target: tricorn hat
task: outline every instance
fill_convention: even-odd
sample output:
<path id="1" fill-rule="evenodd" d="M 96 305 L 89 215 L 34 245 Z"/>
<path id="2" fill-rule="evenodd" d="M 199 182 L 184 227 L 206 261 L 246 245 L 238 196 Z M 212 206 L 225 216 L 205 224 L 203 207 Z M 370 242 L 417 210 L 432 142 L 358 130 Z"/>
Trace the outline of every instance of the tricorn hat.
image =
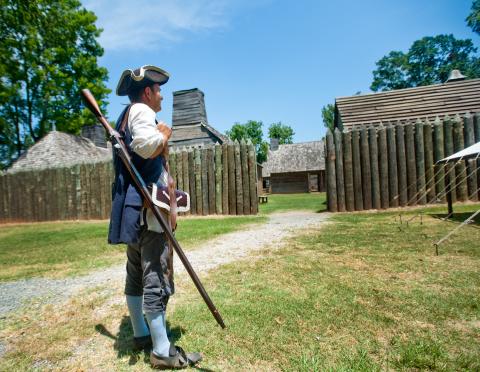
<path id="1" fill-rule="evenodd" d="M 147 86 L 151 84 L 157 83 L 161 85 L 165 84 L 169 79 L 169 74 L 165 71 L 158 67 L 150 65 L 146 65 L 139 68 L 132 70 L 128 69 L 123 72 L 118 83 L 116 90 L 116 94 L 120 96 L 124 96 L 128 94 L 132 89 L 136 89 L 141 88 Z"/>

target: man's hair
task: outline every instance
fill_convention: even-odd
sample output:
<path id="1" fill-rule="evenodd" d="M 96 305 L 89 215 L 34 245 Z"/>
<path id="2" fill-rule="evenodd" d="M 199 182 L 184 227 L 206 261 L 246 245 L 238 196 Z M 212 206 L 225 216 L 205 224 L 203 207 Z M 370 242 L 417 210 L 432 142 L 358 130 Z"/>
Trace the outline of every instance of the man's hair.
<path id="1" fill-rule="evenodd" d="M 149 83 L 149 84 L 141 86 L 132 87 L 129 89 L 128 96 L 130 100 L 131 103 L 135 103 L 140 101 L 145 88 L 148 87 L 152 90 L 153 90 L 153 85 L 156 83 Z"/>

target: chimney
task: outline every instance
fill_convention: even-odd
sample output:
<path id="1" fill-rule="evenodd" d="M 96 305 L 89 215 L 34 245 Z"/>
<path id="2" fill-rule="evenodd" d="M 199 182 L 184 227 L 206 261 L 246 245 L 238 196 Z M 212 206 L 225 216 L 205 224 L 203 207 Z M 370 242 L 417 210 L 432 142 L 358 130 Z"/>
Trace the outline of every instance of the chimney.
<path id="1" fill-rule="evenodd" d="M 279 139 L 277 138 L 271 138 L 270 143 L 270 149 L 271 151 L 275 151 L 278 150 L 279 144 Z"/>
<path id="2" fill-rule="evenodd" d="M 467 78 L 457 69 L 455 69 L 451 71 L 446 83 L 457 81 L 465 80 Z"/>
<path id="3" fill-rule="evenodd" d="M 98 147 L 108 148 L 107 147 L 107 143 L 105 135 L 105 131 L 101 124 L 97 124 L 96 125 L 86 126 L 82 127 L 81 133 L 82 137 L 88 138 L 89 139 Z"/>

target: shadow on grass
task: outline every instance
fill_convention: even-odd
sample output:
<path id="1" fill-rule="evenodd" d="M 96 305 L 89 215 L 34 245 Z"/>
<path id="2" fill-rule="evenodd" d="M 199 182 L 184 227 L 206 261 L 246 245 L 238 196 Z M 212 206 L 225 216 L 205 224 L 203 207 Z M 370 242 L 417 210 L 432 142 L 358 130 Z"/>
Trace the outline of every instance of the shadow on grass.
<path id="1" fill-rule="evenodd" d="M 129 365 L 134 365 L 141 359 L 143 353 L 143 360 L 146 364 L 150 364 L 150 354 L 151 348 L 146 348 L 143 350 L 135 350 L 133 343 L 133 331 L 131 325 L 130 317 L 124 316 L 121 321 L 117 335 L 113 335 L 103 324 L 99 324 L 95 325 L 95 329 L 98 333 L 115 341 L 114 344 L 114 348 L 117 352 L 117 357 L 121 358 L 125 356 L 130 356 Z M 170 329 L 170 324 L 167 320 L 167 333 L 170 341 L 176 344 L 178 341 L 186 331 L 183 327 L 177 326 Z M 210 370 L 198 367 L 191 367 L 200 371 L 210 372 Z"/>
<path id="2" fill-rule="evenodd" d="M 428 214 L 433 218 L 440 219 L 444 219 L 448 218 L 446 221 L 462 223 L 463 222 L 470 217 L 473 213 L 474 212 L 460 212 L 456 213 L 454 212 L 452 216 L 449 217 L 448 214 Z M 470 223 L 470 225 L 475 225 L 475 227 L 480 226 L 480 215 L 477 215 Z"/>

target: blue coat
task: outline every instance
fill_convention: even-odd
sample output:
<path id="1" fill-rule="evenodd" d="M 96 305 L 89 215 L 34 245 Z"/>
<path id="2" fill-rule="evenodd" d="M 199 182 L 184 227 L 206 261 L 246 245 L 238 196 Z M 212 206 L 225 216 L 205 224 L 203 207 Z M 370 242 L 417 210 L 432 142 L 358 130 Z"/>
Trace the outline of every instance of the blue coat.
<path id="1" fill-rule="evenodd" d="M 138 242 L 140 227 L 140 216 L 143 203 L 142 197 L 135 187 L 128 171 L 125 167 L 122 161 L 116 154 L 115 148 L 113 156 L 115 175 L 115 181 L 112 188 L 112 206 L 108 238 L 109 244 L 133 244 Z M 124 140 L 134 165 L 147 185 L 157 181 L 162 171 L 162 164 L 163 160 L 161 156 L 151 159 L 144 159 L 131 150 L 130 145 L 132 141 L 132 137 L 127 124 L 124 131 L 120 132 L 120 127 L 124 117 L 128 110 L 128 106 L 121 114 L 116 123 L 116 128 Z"/>

